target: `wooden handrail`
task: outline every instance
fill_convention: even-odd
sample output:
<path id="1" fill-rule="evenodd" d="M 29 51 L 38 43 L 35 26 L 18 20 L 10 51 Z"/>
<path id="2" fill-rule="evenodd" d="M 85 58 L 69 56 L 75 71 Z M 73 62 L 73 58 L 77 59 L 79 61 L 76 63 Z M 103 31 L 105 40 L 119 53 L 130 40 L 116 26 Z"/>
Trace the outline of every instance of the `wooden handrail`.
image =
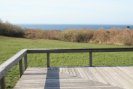
<path id="1" fill-rule="evenodd" d="M 4 79 L 6 78 L 4 78 L 7 72 L 16 64 L 20 61 L 22 61 L 22 59 L 26 54 L 27 56 L 27 49 L 24 49 L 20 51 L 12 57 L 6 61 L 2 64 L 0 66 L 0 89 L 5 89 L 5 80 Z M 19 65 L 22 66 L 22 64 Z M 22 68 L 19 69 L 22 70 Z M 20 75 L 22 75 L 21 72 Z M 25 60 L 26 60 L 26 59 L 25 58 Z"/>
<path id="2" fill-rule="evenodd" d="M 27 60 L 27 54 L 36 53 L 47 53 L 47 67 L 50 67 L 50 53 L 84 53 L 82 52 L 87 53 L 89 53 L 89 59 L 88 57 L 89 62 L 89 66 L 92 67 L 93 65 L 93 52 L 133 52 L 133 48 L 85 48 L 81 49 L 24 49 L 20 51 L 12 57 L 2 64 L 0 66 L 0 89 L 5 89 L 5 75 L 8 71 L 9 70 L 16 64 L 19 63 L 20 77 L 21 77 L 24 71 L 24 69 L 25 71 L 28 65 Z M 24 58 L 24 63 L 23 63 L 22 59 Z M 24 64 L 24 68 L 23 69 L 23 64 Z"/>
<path id="3" fill-rule="evenodd" d="M 27 53 L 49 53 L 47 52 L 52 53 L 74 53 L 87 52 L 91 51 L 92 52 L 128 52 L 133 51 L 133 48 L 84 48 L 82 49 L 27 49 Z"/>

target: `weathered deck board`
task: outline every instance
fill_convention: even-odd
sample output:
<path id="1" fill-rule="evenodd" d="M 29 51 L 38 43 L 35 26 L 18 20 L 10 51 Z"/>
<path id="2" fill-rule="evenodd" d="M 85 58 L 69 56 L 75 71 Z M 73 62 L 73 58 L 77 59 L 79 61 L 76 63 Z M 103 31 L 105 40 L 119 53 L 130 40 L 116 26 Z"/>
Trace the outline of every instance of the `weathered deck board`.
<path id="1" fill-rule="evenodd" d="M 44 68 L 28 68 L 23 75 L 16 85 L 14 89 L 133 89 L 133 67 L 64 67 L 60 68 L 48 68 L 50 69 Z"/>

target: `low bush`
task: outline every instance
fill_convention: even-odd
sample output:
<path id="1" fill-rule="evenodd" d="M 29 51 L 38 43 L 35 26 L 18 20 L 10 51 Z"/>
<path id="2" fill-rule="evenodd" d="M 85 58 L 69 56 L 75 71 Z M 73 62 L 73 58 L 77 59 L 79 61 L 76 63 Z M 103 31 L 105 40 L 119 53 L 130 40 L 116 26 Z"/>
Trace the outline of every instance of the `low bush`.
<path id="1" fill-rule="evenodd" d="M 81 29 L 82 30 L 71 29 L 59 31 L 55 30 L 47 31 L 49 30 L 29 30 L 31 29 L 25 30 L 25 36 L 26 38 L 35 39 L 45 39 L 60 40 L 64 41 L 77 42 L 89 42 L 93 43 L 106 44 L 117 44 L 121 45 L 119 44 L 126 45 L 133 45 L 133 30 L 129 29 L 119 29 L 114 28 L 107 30 L 101 29 L 97 30 Z"/>
<path id="2" fill-rule="evenodd" d="M 26 38 L 35 39 L 48 39 L 59 40 L 60 38 L 60 36 L 61 32 L 56 30 L 51 31 L 45 30 L 36 30 L 29 29 L 25 30 L 25 36 Z"/>
<path id="3" fill-rule="evenodd" d="M 11 23 L 6 23 L 0 22 L 0 35 L 8 36 L 15 37 L 23 37 L 24 35 L 24 30 L 18 26 L 10 24 Z"/>
<path id="4" fill-rule="evenodd" d="M 118 36 L 120 43 L 122 43 L 126 45 L 133 45 L 133 31 L 128 29 L 127 29 L 120 31 L 120 32 Z"/>
<path id="5" fill-rule="evenodd" d="M 62 37 L 61 36 L 62 40 L 66 41 L 77 42 L 89 42 L 93 36 L 93 32 L 95 31 L 92 30 L 64 30 L 66 31 L 62 31 L 62 35 L 61 33 Z"/>

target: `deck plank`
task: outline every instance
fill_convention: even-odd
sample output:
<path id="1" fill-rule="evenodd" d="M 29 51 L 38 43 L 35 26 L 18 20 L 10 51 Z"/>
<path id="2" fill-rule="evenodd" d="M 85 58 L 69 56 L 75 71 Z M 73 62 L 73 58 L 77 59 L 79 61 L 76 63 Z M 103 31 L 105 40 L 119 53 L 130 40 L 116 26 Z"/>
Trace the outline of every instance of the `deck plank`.
<path id="1" fill-rule="evenodd" d="M 24 73 L 24 74 L 17 83 L 14 89 L 133 89 L 133 67 L 63 67 L 59 68 L 28 68 Z"/>

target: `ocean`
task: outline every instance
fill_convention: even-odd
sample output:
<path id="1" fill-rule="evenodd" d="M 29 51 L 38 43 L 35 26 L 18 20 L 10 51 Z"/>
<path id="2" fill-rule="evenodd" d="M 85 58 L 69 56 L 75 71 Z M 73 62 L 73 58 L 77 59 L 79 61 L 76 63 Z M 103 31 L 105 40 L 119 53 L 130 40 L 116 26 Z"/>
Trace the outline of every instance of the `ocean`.
<path id="1" fill-rule="evenodd" d="M 128 27 L 132 29 L 133 27 L 133 25 L 77 25 L 79 24 L 75 25 L 67 25 L 69 24 L 65 25 L 64 24 L 62 25 L 57 25 L 53 24 L 55 25 L 49 24 L 51 25 L 45 24 L 19 24 L 20 27 L 25 28 L 34 29 L 49 30 L 58 30 L 73 29 L 100 29 L 100 28 L 104 29 L 117 28 L 121 28 L 119 29 L 123 28 L 127 28 Z"/>

